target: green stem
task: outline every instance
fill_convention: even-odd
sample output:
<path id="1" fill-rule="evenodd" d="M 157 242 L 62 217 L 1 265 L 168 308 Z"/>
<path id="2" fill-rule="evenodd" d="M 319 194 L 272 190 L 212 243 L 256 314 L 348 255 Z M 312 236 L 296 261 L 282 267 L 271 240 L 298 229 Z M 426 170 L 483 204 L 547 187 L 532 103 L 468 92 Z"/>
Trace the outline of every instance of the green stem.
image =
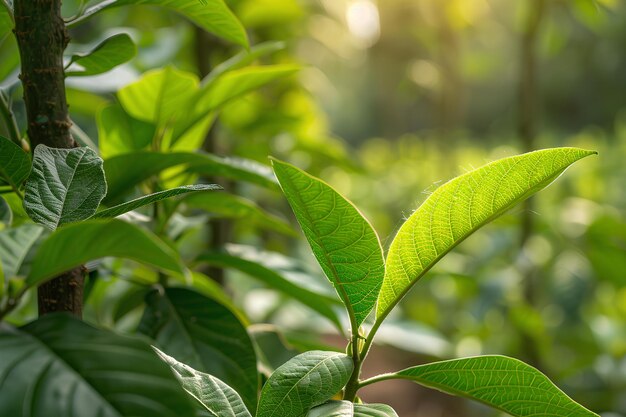
<path id="1" fill-rule="evenodd" d="M 367 379 L 363 381 L 359 384 L 359 388 L 360 388 L 379 382 L 387 380 L 396 379 L 402 379 L 401 377 L 396 374 L 392 373 L 386 373 L 388 374 L 383 374 Z"/>
<path id="2" fill-rule="evenodd" d="M 8 99 L 4 91 L 0 91 L 0 113 L 9 132 L 10 139 L 21 148 L 22 146 L 21 141 L 21 137 L 19 129 L 16 121 L 10 107 Z"/>

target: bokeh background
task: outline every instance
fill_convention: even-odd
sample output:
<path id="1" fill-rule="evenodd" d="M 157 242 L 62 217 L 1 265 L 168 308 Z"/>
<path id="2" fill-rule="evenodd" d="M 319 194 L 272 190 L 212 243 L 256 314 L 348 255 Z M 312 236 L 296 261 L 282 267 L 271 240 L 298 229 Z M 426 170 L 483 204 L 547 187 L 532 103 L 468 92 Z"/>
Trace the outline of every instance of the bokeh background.
<path id="1" fill-rule="evenodd" d="M 268 154 L 283 158 L 326 180 L 360 207 L 378 231 L 386 248 L 400 225 L 439 183 L 491 160 L 535 149 L 556 146 L 577 146 L 597 150 L 600 156 L 582 161 L 532 201 L 515 209 L 464 242 L 411 291 L 380 335 L 381 346 L 375 349 L 364 373 L 389 371 L 432 360 L 490 353 L 519 357 L 542 370 L 572 397 L 606 417 L 626 416 L 626 6 L 625 0 L 229 0 L 229 4 L 249 32 L 252 45 L 270 41 L 284 42 L 274 54 L 261 58 L 264 63 L 291 63 L 303 66 L 298 75 L 231 103 L 221 114 L 212 131 L 211 152 L 247 157 L 266 163 Z M 153 8 L 112 9 L 70 33 L 75 41 L 87 45 L 115 32 L 128 32 L 139 46 L 137 58 L 108 74 L 68 82 L 68 97 L 74 122 L 92 138 L 99 137 L 95 117 L 118 89 L 137 79 L 142 71 L 169 65 L 203 75 L 241 49 L 205 34 L 181 17 Z M 214 271 L 254 323 L 275 323 L 294 347 L 341 345 L 344 341 L 325 320 L 246 277 L 227 271 Z M 283 253 L 302 262 L 293 278 L 308 285 L 327 286 L 302 237 L 287 238 L 260 230 L 251 224 L 231 220 L 189 236 L 183 249 L 193 253 L 197 244 L 235 244 Z M 496 416 L 493 411 L 467 401 L 399 382 L 376 385 L 364 391 L 364 400 L 390 402 L 402 417 Z M 282 196 L 233 184 L 231 192 L 248 197 L 266 209 L 293 221 Z M 0 43 L 0 77 L 5 88 L 13 82 L 18 62 L 11 38 Z M 67 0 L 63 5 L 69 18 L 84 2 Z"/>

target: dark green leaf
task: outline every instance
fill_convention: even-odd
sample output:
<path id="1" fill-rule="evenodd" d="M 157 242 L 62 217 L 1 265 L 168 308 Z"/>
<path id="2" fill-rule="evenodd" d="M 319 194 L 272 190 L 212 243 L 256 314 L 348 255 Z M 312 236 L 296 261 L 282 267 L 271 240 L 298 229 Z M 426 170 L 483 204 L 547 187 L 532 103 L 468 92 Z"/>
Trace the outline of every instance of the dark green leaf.
<path id="1" fill-rule="evenodd" d="M 94 328 L 74 318 L 64 315 L 48 315 L 20 329 L 3 326 L 0 330 L 0 416 L 50 417 L 54 416 L 77 417 L 158 417 L 189 416 L 192 412 L 192 404 L 166 365 L 158 359 L 148 345 L 141 341 Z"/>
<path id="2" fill-rule="evenodd" d="M 20 267 L 24 259 L 31 248 L 43 232 L 43 227 L 31 224 L 25 224 L 18 227 L 7 229 L 0 232 L 0 258 L 6 278 L 9 279 L 17 275 Z"/>
<path id="3" fill-rule="evenodd" d="M 347 401 L 332 401 L 312 409 L 307 413 L 307 417 L 398 417 L 396 412 L 389 406 L 384 404 L 357 404 Z"/>
<path id="4" fill-rule="evenodd" d="M 13 214 L 11 209 L 7 201 L 0 195 L 0 230 L 2 230 L 2 227 L 8 227 L 12 224 Z"/>
<path id="5" fill-rule="evenodd" d="M 219 190 L 224 189 L 220 186 L 215 184 L 198 184 L 196 185 L 192 185 L 184 186 L 162 191 L 138 198 L 122 204 L 97 212 L 92 218 L 112 218 L 144 206 L 179 195 L 194 192 L 202 191 Z"/>
<path id="6" fill-rule="evenodd" d="M 297 218 L 317 260 L 328 278 L 332 282 L 357 326 L 361 325 L 374 307 L 381 287 L 385 269 L 382 250 L 378 237 L 372 227 L 353 204 L 345 199 L 329 185 L 286 163 L 273 160 L 272 165 L 283 191 Z"/>
<path id="7" fill-rule="evenodd" d="M 31 169 L 31 163 L 29 155 L 21 148 L 7 138 L 0 136 L 0 185 L 4 184 L 8 184 L 15 190 L 19 190 L 23 182 L 25 181 L 29 174 Z"/>
<path id="8" fill-rule="evenodd" d="M 473 399 L 508 413 L 516 417 L 544 416 L 549 417 L 598 417 L 598 415 L 588 410 L 571 399 L 557 387 L 544 375 L 534 368 L 518 360 L 502 356 L 482 356 L 431 363 L 414 367 L 390 375 L 384 379 L 398 378 L 412 380 L 422 385 L 448 393 Z"/>
<path id="9" fill-rule="evenodd" d="M 38 250 L 33 261 L 26 283 L 30 286 L 34 286 L 63 272 L 92 260 L 110 256 L 129 259 L 150 265 L 177 276 L 183 276 L 186 272 L 177 254 L 153 235 L 134 225 L 118 220 L 89 220 L 59 228 L 46 239 Z"/>
<path id="10" fill-rule="evenodd" d="M 342 353 L 322 351 L 310 351 L 295 357 L 277 369 L 268 380 L 262 390 L 256 417 L 304 417 L 311 408 L 324 403 L 341 390 L 347 382 L 353 370 L 353 363 L 350 357 Z"/>
<path id="11" fill-rule="evenodd" d="M 26 185 L 26 190 L 24 200 L 24 209 L 35 222 L 43 225 L 52 230 L 56 229 L 60 225 L 89 218 L 95 213 L 106 192 L 107 187 L 101 160 L 91 148 L 55 149 L 43 145 L 38 145 L 34 153 L 33 166 L 32 171 Z"/>
<path id="12" fill-rule="evenodd" d="M 205 373 L 200 372 L 185 364 L 169 356 L 155 348 L 155 350 L 164 362 L 168 364 L 185 390 L 195 398 L 209 413 L 211 417 L 251 417 L 250 413 L 247 409 L 238 393 L 233 389 L 222 381 L 215 377 Z"/>
<path id="13" fill-rule="evenodd" d="M 159 348 L 199 371 L 207 373 L 220 379 L 236 390 L 250 410 L 255 410 L 259 383 L 254 348 L 245 328 L 231 311 L 217 302 L 192 290 L 181 288 L 169 288 L 162 291 L 152 291 L 146 299 L 147 306 L 138 331 L 154 339 Z"/>
<path id="14" fill-rule="evenodd" d="M 137 48 L 128 34 L 123 33 L 112 36 L 106 39 L 89 52 L 72 55 L 69 65 L 80 66 L 73 70 L 71 66 L 65 73 L 66 76 L 89 76 L 104 73 L 132 59 L 137 54 Z"/>

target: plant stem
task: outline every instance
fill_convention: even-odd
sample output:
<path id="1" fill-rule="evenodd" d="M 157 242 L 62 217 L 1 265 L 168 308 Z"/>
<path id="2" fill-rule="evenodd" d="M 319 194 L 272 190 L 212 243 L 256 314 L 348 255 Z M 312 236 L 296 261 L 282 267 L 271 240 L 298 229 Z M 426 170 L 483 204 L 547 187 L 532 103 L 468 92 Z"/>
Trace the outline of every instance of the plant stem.
<path id="1" fill-rule="evenodd" d="M 8 99 L 4 91 L 0 91 L 0 113 L 8 130 L 10 138 L 14 143 L 21 147 L 22 147 L 21 140 L 21 135 L 14 116 L 11 110 Z"/>

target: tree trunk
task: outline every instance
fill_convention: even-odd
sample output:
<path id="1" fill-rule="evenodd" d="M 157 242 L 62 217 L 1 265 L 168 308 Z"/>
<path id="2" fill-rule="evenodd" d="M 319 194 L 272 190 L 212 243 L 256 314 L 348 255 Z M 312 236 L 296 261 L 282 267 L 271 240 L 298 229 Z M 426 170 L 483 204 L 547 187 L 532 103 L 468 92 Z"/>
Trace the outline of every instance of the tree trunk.
<path id="1" fill-rule="evenodd" d="M 71 148 L 77 146 L 70 133 L 71 124 L 65 95 L 63 53 L 69 41 L 69 37 L 61 13 L 61 0 L 14 0 L 15 31 L 21 58 L 21 71 L 20 78 L 23 84 L 28 126 L 27 131 L 32 149 L 41 144 L 56 148 Z M 39 315 L 58 311 L 66 311 L 78 316 L 82 315 L 84 268 L 80 267 L 65 273 L 42 285 L 38 289 Z"/>

